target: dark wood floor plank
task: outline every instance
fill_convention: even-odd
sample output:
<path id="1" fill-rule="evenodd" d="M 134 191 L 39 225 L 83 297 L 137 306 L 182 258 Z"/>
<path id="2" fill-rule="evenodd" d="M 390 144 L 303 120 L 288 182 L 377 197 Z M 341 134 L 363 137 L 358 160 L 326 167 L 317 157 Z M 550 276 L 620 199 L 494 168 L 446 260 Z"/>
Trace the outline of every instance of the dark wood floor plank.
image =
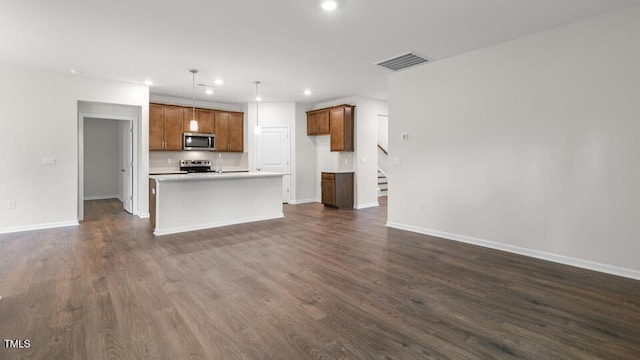
<path id="1" fill-rule="evenodd" d="M 285 218 L 159 237 L 153 236 L 147 221 L 126 214 L 118 201 L 104 200 L 85 202 L 85 221 L 78 227 L 0 235 L 0 337 L 32 340 L 30 349 L 0 349 L 0 359 L 476 359 L 501 358 L 542 359 L 640 359 L 640 282 L 507 253 L 385 227 L 387 199 L 381 198 L 382 207 L 361 210 L 330 210 L 319 204 L 285 205 Z"/>

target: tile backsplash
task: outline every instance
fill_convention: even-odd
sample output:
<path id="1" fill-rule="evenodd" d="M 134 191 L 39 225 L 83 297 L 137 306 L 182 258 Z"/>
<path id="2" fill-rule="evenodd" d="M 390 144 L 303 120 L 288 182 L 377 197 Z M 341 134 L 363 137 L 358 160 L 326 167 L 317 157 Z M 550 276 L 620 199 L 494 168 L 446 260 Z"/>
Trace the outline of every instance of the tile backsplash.
<path id="1" fill-rule="evenodd" d="M 175 171 L 179 170 L 179 161 L 184 159 L 195 160 L 211 160 L 213 164 L 218 154 L 222 154 L 223 162 L 223 168 L 225 171 L 230 170 L 248 170 L 248 153 L 224 153 L 201 151 L 151 151 L 149 154 L 149 172 L 154 172 Z"/>

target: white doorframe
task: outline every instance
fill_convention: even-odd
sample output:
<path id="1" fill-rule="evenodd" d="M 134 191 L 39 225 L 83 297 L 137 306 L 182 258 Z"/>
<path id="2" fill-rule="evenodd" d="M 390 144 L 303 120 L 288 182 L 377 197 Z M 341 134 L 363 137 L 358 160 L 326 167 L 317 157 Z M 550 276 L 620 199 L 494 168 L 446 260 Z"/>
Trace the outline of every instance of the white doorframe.
<path id="1" fill-rule="evenodd" d="M 260 127 L 263 129 L 286 129 L 288 136 L 288 152 L 289 156 L 288 160 L 288 170 L 283 177 L 283 182 L 288 181 L 286 185 L 289 190 L 288 197 L 285 202 L 290 203 L 294 195 L 290 192 L 291 188 L 292 169 L 291 156 L 292 158 L 291 149 L 291 130 L 289 125 L 265 125 Z M 257 154 L 259 147 L 258 142 L 258 138 L 259 134 L 255 134 L 254 139 L 254 162 L 255 170 L 259 172 L 258 167 L 258 154 Z"/>
<path id="2" fill-rule="evenodd" d="M 138 203 L 138 186 L 139 180 L 138 171 L 139 167 L 138 136 L 140 126 L 138 117 L 132 116 L 123 116 L 98 114 L 78 113 L 78 195 L 78 221 L 83 220 L 84 216 L 84 122 L 85 118 L 126 121 L 132 121 L 133 136 L 132 153 L 133 157 L 132 176 L 133 177 L 132 200 L 133 215 L 139 215 Z"/>

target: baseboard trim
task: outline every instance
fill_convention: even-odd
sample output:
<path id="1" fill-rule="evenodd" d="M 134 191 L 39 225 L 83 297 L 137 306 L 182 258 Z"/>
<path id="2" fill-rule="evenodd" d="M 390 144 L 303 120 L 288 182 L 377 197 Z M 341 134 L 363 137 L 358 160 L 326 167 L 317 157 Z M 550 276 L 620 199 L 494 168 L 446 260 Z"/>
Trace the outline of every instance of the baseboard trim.
<path id="1" fill-rule="evenodd" d="M 311 203 L 317 202 L 316 199 L 301 199 L 299 200 L 292 200 L 288 203 L 294 205 L 300 204 Z"/>
<path id="2" fill-rule="evenodd" d="M 279 213 L 262 216 L 220 221 L 209 223 L 195 225 L 176 227 L 164 229 L 156 230 L 154 231 L 154 235 L 159 236 L 172 234 L 206 229 L 252 222 L 269 220 L 281 218 L 284 218 L 284 214 L 281 212 Z"/>
<path id="3" fill-rule="evenodd" d="M 378 207 L 379 205 L 379 203 L 377 202 L 373 202 L 371 203 L 363 204 L 354 206 L 355 209 L 364 209 L 374 207 Z"/>
<path id="4" fill-rule="evenodd" d="M 84 196 L 84 201 L 99 200 L 112 199 L 116 199 L 120 200 L 120 199 L 119 195 L 99 195 L 95 196 Z"/>
<path id="5" fill-rule="evenodd" d="M 3 234 L 21 232 L 39 230 L 58 228 L 64 227 L 79 226 L 79 222 L 76 220 L 72 221 L 60 222 L 52 223 L 38 224 L 25 226 L 5 228 L 0 228 L 0 234 Z"/>
<path id="6" fill-rule="evenodd" d="M 386 226 L 389 227 L 437 237 L 449 240 L 456 241 L 517 254 L 558 263 L 576 267 L 600 272 L 633 279 L 640 280 L 640 271 L 619 267 L 587 260 L 579 259 L 565 256 L 501 243 L 461 235 L 393 222 L 387 222 Z"/>
<path id="7" fill-rule="evenodd" d="M 150 218 L 150 213 L 141 213 L 137 215 L 139 216 L 138 217 L 142 219 L 145 219 Z"/>

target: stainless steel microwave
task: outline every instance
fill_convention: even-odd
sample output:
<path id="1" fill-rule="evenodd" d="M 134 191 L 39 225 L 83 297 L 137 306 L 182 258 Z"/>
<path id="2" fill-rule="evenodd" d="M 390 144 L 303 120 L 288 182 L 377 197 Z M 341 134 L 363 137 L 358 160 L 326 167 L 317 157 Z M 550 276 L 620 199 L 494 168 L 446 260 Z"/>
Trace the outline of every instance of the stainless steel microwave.
<path id="1" fill-rule="evenodd" d="M 194 133 L 183 132 L 183 150 L 188 151 L 215 151 L 215 134 Z"/>

